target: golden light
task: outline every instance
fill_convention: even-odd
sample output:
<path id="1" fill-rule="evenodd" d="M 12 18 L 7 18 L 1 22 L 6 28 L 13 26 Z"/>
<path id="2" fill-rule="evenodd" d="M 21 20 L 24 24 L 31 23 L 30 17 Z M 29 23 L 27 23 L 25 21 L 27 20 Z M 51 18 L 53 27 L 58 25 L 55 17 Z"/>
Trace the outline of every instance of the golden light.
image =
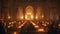
<path id="1" fill-rule="evenodd" d="M 39 28 L 39 26 L 32 22 L 31 21 L 32 25 L 36 28 Z"/>
<path id="2" fill-rule="evenodd" d="M 13 24 L 11 24 L 6 27 L 10 28 L 13 27 Z"/>
<path id="3" fill-rule="evenodd" d="M 25 14 L 25 19 L 28 20 L 33 20 L 33 15 L 28 15 L 30 14 L 26 15 Z"/>
<path id="4" fill-rule="evenodd" d="M 42 18 L 44 18 L 44 15 L 42 15 Z"/>
<path id="5" fill-rule="evenodd" d="M 32 22 L 32 23 L 35 27 L 36 24 Z"/>
<path id="6" fill-rule="evenodd" d="M 18 26 L 18 28 L 21 28 L 23 26 L 25 26 L 23 25 L 27 22 L 24 22 L 24 23 Z"/>
<path id="7" fill-rule="evenodd" d="M 23 16 L 21 16 L 20 19 L 23 19 Z"/>
<path id="8" fill-rule="evenodd" d="M 60 26 L 60 24 L 57 25 Z"/>
<path id="9" fill-rule="evenodd" d="M 25 25 L 23 24 L 21 25 L 19 25 L 18 28 L 20 28 Z"/>
<path id="10" fill-rule="evenodd" d="M 43 26 L 47 26 L 47 24 L 42 24 Z"/>
<path id="11" fill-rule="evenodd" d="M 23 8 L 19 6 L 18 9 L 17 15 L 17 19 L 20 20 L 24 19 L 23 12 Z"/>
<path id="12" fill-rule="evenodd" d="M 18 28 L 21 28 L 21 26 L 18 26 Z"/>
<path id="13" fill-rule="evenodd" d="M 38 19 L 38 16 L 36 16 L 36 19 Z"/>
<path id="14" fill-rule="evenodd" d="M 10 21 L 9 24 L 12 24 Z"/>
<path id="15" fill-rule="evenodd" d="M 11 22 L 13 24 L 17 22 Z"/>
<path id="16" fill-rule="evenodd" d="M 36 20 L 41 19 L 41 13 L 42 15 L 41 10 L 42 10 L 41 7 L 38 6 L 36 9 L 36 19 L 35 17 Z"/>
<path id="17" fill-rule="evenodd" d="M 12 22 L 9 22 L 8 28 L 12 27 L 12 25 L 13 27 Z"/>
<path id="18" fill-rule="evenodd" d="M 11 19 L 11 16 L 8 16 L 8 19 Z"/>
<path id="19" fill-rule="evenodd" d="M 29 13 L 33 13 L 34 10 L 32 6 L 31 7 L 30 5 L 26 7 L 25 11 Z"/>
<path id="20" fill-rule="evenodd" d="M 23 26 L 24 26 L 24 24 L 20 25 Z"/>
<path id="21" fill-rule="evenodd" d="M 31 15 L 31 13 L 26 13 L 29 15 Z"/>
<path id="22" fill-rule="evenodd" d="M 33 13 L 34 10 L 33 7 L 29 5 L 29 6 L 26 7 L 25 12 L 26 12 L 25 15 L 25 19 L 28 20 L 33 20 L 34 16 L 33 18 L 34 11 Z"/>
<path id="23" fill-rule="evenodd" d="M 30 20 L 30 16 L 26 15 L 25 18 L 26 20 Z"/>
<path id="24" fill-rule="evenodd" d="M 37 32 L 44 32 L 44 29 L 42 28 L 37 30 L 39 31 Z"/>
<path id="25" fill-rule="evenodd" d="M 33 16 L 32 14 L 31 17 L 32 21 L 34 17 Z"/>
<path id="26" fill-rule="evenodd" d="M 17 32 L 12 33 L 15 34 L 17 34 Z"/>
<path id="27" fill-rule="evenodd" d="M 11 26 L 8 26 L 9 29 Z"/>
<path id="28" fill-rule="evenodd" d="M 37 25 L 35 25 L 35 28 L 39 28 L 39 26 Z"/>

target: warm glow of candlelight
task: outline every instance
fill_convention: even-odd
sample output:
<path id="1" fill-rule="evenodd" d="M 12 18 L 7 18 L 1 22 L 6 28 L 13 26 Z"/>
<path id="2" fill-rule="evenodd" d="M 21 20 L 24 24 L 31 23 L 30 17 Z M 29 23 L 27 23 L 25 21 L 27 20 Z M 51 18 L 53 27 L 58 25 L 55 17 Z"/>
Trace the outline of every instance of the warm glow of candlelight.
<path id="1" fill-rule="evenodd" d="M 12 16 L 8 16 L 8 19 L 12 18 L 10 17 Z"/>
<path id="2" fill-rule="evenodd" d="M 15 34 L 17 34 L 17 32 L 12 33 Z"/>
<path id="3" fill-rule="evenodd" d="M 39 31 L 37 32 L 44 32 L 44 29 L 42 28 L 37 30 Z"/>

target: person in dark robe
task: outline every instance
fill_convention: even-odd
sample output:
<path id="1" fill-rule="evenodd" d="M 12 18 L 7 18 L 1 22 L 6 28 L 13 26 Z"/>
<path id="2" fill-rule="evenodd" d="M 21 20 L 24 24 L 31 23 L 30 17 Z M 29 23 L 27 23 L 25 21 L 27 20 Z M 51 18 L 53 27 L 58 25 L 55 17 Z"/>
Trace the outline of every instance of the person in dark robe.
<path id="1" fill-rule="evenodd" d="M 0 34 L 5 34 L 4 28 L 1 20 L 0 21 Z"/>
<path id="2" fill-rule="evenodd" d="M 54 22 L 50 25 L 49 29 L 48 34 L 57 34 L 57 31 L 55 27 L 55 23 L 54 25 L 55 22 Z"/>

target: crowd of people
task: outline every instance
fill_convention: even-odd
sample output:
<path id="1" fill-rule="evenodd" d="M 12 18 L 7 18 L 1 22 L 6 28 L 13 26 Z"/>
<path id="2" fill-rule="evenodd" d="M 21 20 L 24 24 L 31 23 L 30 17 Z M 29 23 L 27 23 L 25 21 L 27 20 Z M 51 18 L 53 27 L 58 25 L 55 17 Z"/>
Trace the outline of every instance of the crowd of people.
<path id="1" fill-rule="evenodd" d="M 47 34 L 60 34 L 60 31 L 57 30 L 57 26 L 56 26 L 55 22 L 52 22 L 52 24 L 46 27 L 50 28 L 49 29 Z M 4 28 L 3 23 L 2 25 L 2 21 L 0 21 L 0 34 L 6 34 Z"/>

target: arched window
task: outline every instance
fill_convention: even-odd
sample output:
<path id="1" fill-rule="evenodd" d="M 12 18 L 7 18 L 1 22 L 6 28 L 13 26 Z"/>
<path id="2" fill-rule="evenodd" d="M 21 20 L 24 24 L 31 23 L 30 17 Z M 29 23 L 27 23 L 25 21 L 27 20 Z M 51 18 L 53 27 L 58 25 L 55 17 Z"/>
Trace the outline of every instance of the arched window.
<path id="1" fill-rule="evenodd" d="M 23 19 L 23 8 L 22 7 L 18 7 L 17 17 L 19 20 Z"/>
<path id="2" fill-rule="evenodd" d="M 42 8 L 38 7 L 36 9 L 36 19 L 40 19 L 41 17 L 41 9 Z"/>
<path id="3" fill-rule="evenodd" d="M 25 19 L 27 20 L 31 20 L 35 17 L 33 17 L 34 13 L 34 11 L 33 7 L 29 5 L 29 6 L 26 7 L 25 12 Z"/>

